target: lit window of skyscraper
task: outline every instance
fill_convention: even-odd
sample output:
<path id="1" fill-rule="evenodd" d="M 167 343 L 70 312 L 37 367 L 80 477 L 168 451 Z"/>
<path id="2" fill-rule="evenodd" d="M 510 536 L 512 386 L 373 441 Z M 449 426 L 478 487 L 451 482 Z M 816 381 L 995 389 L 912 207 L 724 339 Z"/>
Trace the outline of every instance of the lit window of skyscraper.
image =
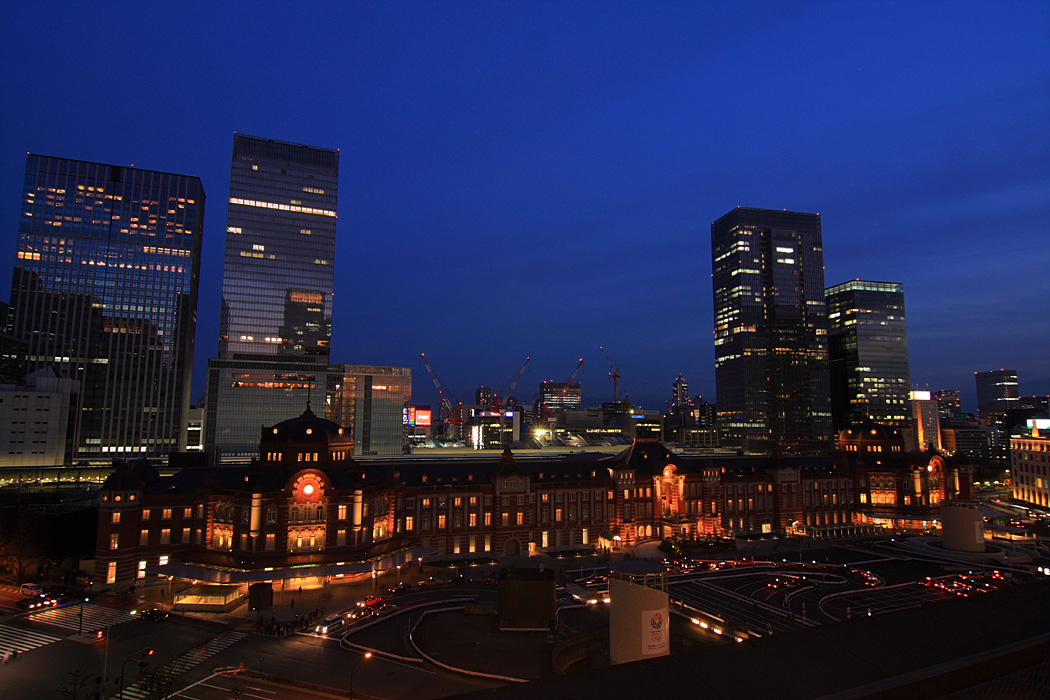
<path id="1" fill-rule="evenodd" d="M 722 444 L 750 451 L 768 451 L 777 446 L 794 451 L 820 450 L 829 446 L 832 432 L 828 369 L 827 325 L 824 294 L 822 235 L 820 215 L 738 207 L 712 223 L 712 242 L 717 404 Z"/>
<path id="2" fill-rule="evenodd" d="M 853 424 L 868 420 L 898 427 L 907 427 L 910 419 L 909 389 L 910 379 L 903 285 L 897 283 L 854 280 L 826 289 L 830 361 L 832 404 L 835 430 L 843 430 Z"/>
<path id="3" fill-rule="evenodd" d="M 19 241 L 11 295 L 14 334 L 27 342 L 27 371 L 51 365 L 59 375 L 80 381 L 76 421 L 72 422 L 67 455 L 80 459 L 126 455 L 161 456 L 184 447 L 192 363 L 205 194 L 198 177 L 35 155 L 28 155 L 19 225 Z"/>

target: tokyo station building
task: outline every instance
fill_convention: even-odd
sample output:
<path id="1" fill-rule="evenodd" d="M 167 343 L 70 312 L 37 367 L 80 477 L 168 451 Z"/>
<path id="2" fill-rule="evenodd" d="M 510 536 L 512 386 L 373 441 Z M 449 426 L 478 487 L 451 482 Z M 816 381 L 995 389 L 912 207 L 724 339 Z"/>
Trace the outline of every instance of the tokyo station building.
<path id="1" fill-rule="evenodd" d="M 822 457 L 681 455 L 669 451 L 658 442 L 638 440 L 619 454 L 589 453 L 517 455 L 507 449 L 500 456 L 372 459 L 353 458 L 349 431 L 316 415 L 308 407 L 300 416 L 261 430 L 258 456 L 248 465 L 191 465 L 163 478 L 146 462 L 120 464 L 105 482 L 101 493 L 95 576 L 96 588 L 123 588 L 157 581 L 158 576 L 233 586 L 265 582 L 282 585 L 367 576 L 430 557 L 453 561 L 570 550 L 629 548 L 645 539 L 770 536 L 800 531 L 814 537 L 846 536 L 881 527 L 923 529 L 934 526 L 944 499 L 971 497 L 972 467 L 935 453 L 907 454 L 899 430 L 873 425 L 856 426 L 840 434 L 841 451 Z"/>

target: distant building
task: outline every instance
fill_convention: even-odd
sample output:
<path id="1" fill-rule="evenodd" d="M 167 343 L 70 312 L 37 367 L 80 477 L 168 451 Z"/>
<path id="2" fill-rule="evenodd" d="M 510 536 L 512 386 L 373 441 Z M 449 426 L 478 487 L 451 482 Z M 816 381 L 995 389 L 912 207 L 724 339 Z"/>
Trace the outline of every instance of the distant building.
<path id="1" fill-rule="evenodd" d="M 942 418 L 948 418 L 962 412 L 961 404 L 960 391 L 956 389 L 952 390 L 940 390 L 933 393 L 933 398 L 937 401 L 938 405 L 939 413 Z"/>
<path id="2" fill-rule="evenodd" d="M 717 405 L 723 444 L 750 452 L 770 452 L 776 447 L 801 452 L 825 450 L 831 446 L 832 418 L 828 368 L 828 350 L 821 221 L 820 215 L 738 207 L 711 224 L 714 298 Z"/>
<path id="3" fill-rule="evenodd" d="M 975 372 L 975 378 L 977 394 L 978 412 L 982 418 L 986 412 L 999 412 L 1020 407 L 1018 376 L 1016 370 L 1001 369 L 983 372 Z"/>
<path id="4" fill-rule="evenodd" d="M 1031 419 L 1026 430 L 1017 431 L 1010 437 L 1011 457 L 1011 474 L 1013 481 L 1013 495 L 1015 499 L 1039 507 L 1046 508 L 1050 507 L 1050 419 Z"/>
<path id="5" fill-rule="evenodd" d="M 913 437 L 913 442 L 908 446 L 911 451 L 924 452 L 931 449 L 938 451 L 942 449 L 940 429 L 940 419 L 937 401 L 932 399 L 929 391 L 911 391 L 910 398 L 912 419 L 909 432 Z"/>
<path id="6" fill-rule="evenodd" d="M 491 408 L 494 404 L 494 394 L 492 389 L 488 387 L 483 386 L 476 388 L 475 395 L 475 404 Z"/>
<path id="7" fill-rule="evenodd" d="M 989 459 L 1005 467 L 1009 464 L 1009 433 L 1012 426 L 1012 413 L 1020 408 L 1017 370 L 1002 369 L 975 373 L 978 404 L 978 414 L 981 423 L 989 428 L 990 444 Z"/>
<path id="8" fill-rule="evenodd" d="M 1050 396 L 1042 396 L 1035 395 L 1031 396 L 1019 397 L 1019 405 L 1021 409 L 1033 412 L 1039 414 L 1043 417 L 1050 417 Z"/>
<path id="9" fill-rule="evenodd" d="M 581 406 L 581 384 L 576 382 L 570 383 L 545 381 L 540 384 L 539 400 L 540 404 L 545 407 L 547 411 L 555 412 L 566 410 L 579 410 Z"/>
<path id="10" fill-rule="evenodd" d="M 183 449 L 189 406 L 205 194 L 198 177 L 30 154 L 27 159 L 11 294 L 13 335 L 26 341 L 26 371 L 52 366 L 57 376 L 80 383 L 72 430 L 76 439 L 66 461 L 131 456 L 159 457 Z"/>
<path id="11" fill-rule="evenodd" d="M 33 467 L 60 466 L 66 463 L 67 450 L 73 446 L 75 436 L 67 430 L 76 409 L 76 394 L 79 388 L 76 381 L 65 378 L 57 378 L 49 366 L 26 375 L 18 384 L 0 384 L 0 448 L 0 467 Z"/>
<path id="12" fill-rule="evenodd" d="M 903 285 L 896 283 L 853 280 L 826 289 L 832 406 L 835 428 L 841 430 L 855 423 L 869 421 L 904 428 L 910 421 L 909 399 L 910 376 Z"/>
<path id="13" fill-rule="evenodd" d="M 672 393 L 671 406 L 687 406 L 691 404 L 688 384 L 680 373 L 678 377 L 674 382 L 672 386 Z"/>

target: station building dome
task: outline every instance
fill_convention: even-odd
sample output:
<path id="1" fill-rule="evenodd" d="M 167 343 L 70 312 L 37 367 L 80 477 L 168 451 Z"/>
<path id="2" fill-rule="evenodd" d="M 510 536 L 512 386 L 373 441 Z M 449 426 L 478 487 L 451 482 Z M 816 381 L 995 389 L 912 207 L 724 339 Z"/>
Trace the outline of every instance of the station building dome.
<path id="1" fill-rule="evenodd" d="M 350 432 L 338 424 L 315 415 L 308 404 L 304 412 L 299 416 L 262 429 L 259 447 L 260 463 L 285 467 L 323 467 L 330 464 L 344 464 L 351 458 L 353 442 Z"/>

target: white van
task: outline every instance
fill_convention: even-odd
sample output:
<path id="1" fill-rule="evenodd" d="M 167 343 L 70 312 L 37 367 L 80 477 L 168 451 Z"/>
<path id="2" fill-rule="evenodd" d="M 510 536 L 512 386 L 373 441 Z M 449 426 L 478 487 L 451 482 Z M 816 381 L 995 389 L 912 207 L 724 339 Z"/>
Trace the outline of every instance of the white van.
<path id="1" fill-rule="evenodd" d="M 22 595 L 33 596 L 41 595 L 45 592 L 42 587 L 36 584 L 30 583 L 25 583 L 21 585 L 19 590 Z"/>
<path id="2" fill-rule="evenodd" d="M 328 617 L 315 627 L 315 632 L 320 635 L 326 635 L 342 627 L 343 625 L 343 619 L 342 615 L 337 614 Z"/>

